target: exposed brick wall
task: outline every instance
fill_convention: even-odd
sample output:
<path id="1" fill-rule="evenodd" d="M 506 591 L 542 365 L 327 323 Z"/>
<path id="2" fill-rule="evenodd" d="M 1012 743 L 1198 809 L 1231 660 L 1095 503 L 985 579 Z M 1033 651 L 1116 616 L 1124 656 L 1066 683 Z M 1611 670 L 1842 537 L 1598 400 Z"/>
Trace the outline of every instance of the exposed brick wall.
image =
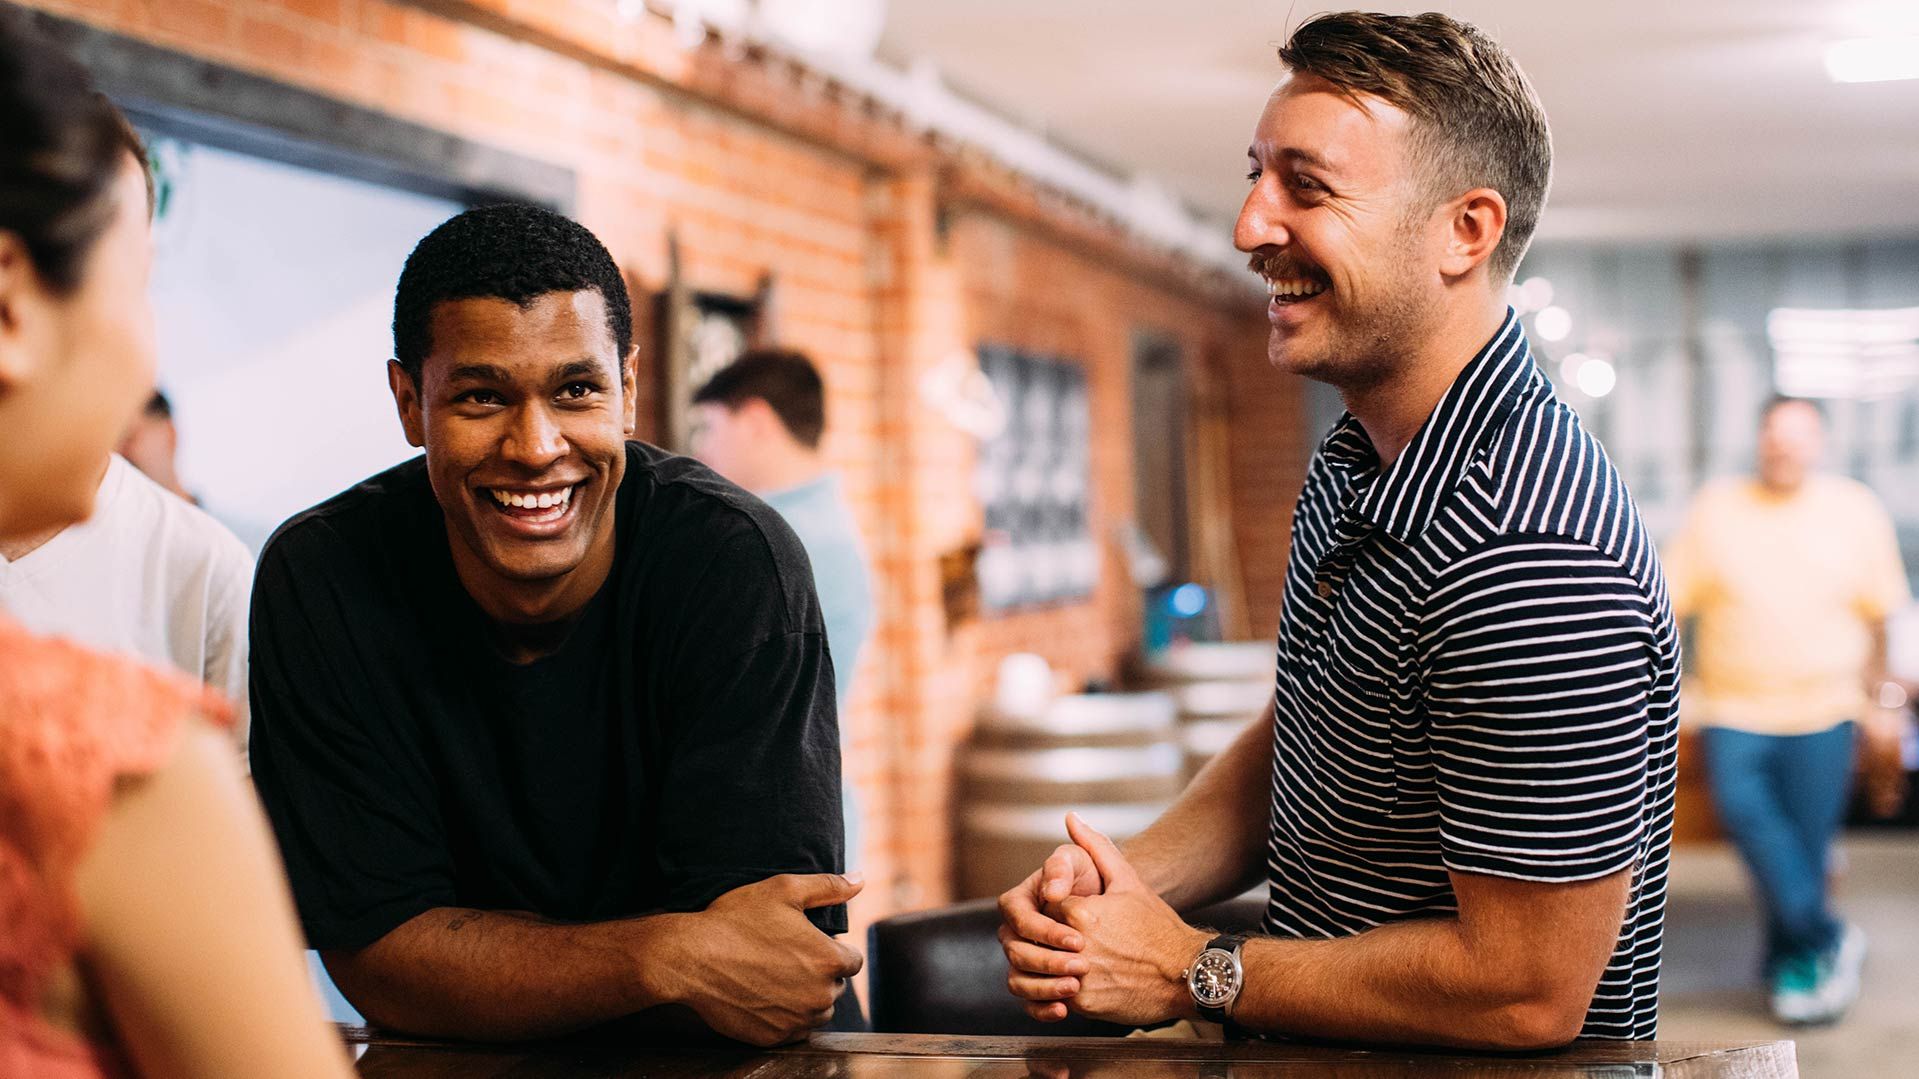
<path id="1" fill-rule="evenodd" d="M 1087 372 L 1092 422 L 1090 528 L 1103 561 L 1098 585 L 1090 601 L 1008 614 L 981 627 L 982 677 L 989 680 L 999 657 L 1016 650 L 1041 653 L 1074 684 L 1115 678 L 1117 658 L 1138 644 L 1141 624 L 1139 596 L 1127 576 L 1117 528 L 1133 516 L 1134 491 L 1131 380 L 1135 334 L 1145 332 L 1177 344 L 1185 363 L 1198 366 L 1232 340 L 1260 330 L 1243 310 L 1212 310 L 1165 288 L 1142 283 L 1121 267 L 1002 218 L 973 211 L 951 225 L 950 254 L 965 280 L 968 341 L 997 343 L 1078 362 Z"/>
<path id="2" fill-rule="evenodd" d="M 1262 313 L 1250 328 L 1221 343 L 1213 370 L 1223 381 L 1228 395 L 1230 484 L 1233 495 L 1233 527 L 1240 563 L 1250 637 L 1263 640 L 1275 640 L 1279 621 L 1294 502 L 1304 482 L 1308 421 L 1297 377 L 1273 371 L 1266 357 L 1266 324 Z"/>
<path id="3" fill-rule="evenodd" d="M 750 50 L 678 47 L 664 19 L 617 20 L 612 2 L 560 0 L 31 0 L 34 6 L 573 169 L 580 180 L 576 214 L 607 242 L 637 291 L 663 287 L 669 235 L 678 236 L 683 276 L 695 288 L 748 296 L 769 271 L 778 282 L 778 338 L 819 361 L 829 389 L 828 460 L 840 471 L 872 553 L 880 611 L 847 717 L 846 762 L 867 810 L 863 853 L 869 890 L 854 906 L 855 926 L 892 912 L 949 897 L 952 748 L 971 730 L 977 697 L 1002 654 L 1039 651 L 1075 681 L 1112 677 L 1138 633 L 1138 599 L 1126 581 L 1113 527 L 1132 513 L 1131 347 L 1136 328 L 1178 340 L 1188 364 L 1203 365 L 1231 386 L 1233 516 L 1252 624 L 1265 636 L 1276 621 L 1288 513 L 1299 483 L 1298 395 L 1266 367 L 1258 305 L 1166 255 L 1139 248 L 1073 201 L 914 135 L 883 109 Z M 919 377 L 957 352 L 990 340 L 1067 357 L 1087 367 L 1093 412 L 1094 529 L 1102 554 L 1100 585 L 1088 601 L 948 627 L 937 557 L 976 538 L 981 515 L 972 495 L 972 444 L 920 399 Z M 642 433 L 652 424 L 651 372 L 643 372 Z"/>

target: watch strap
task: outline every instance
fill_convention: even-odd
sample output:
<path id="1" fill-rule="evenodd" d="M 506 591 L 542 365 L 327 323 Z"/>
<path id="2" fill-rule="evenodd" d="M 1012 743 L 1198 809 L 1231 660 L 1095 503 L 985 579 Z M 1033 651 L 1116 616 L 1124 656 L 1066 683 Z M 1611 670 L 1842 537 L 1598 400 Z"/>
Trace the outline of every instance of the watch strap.
<path id="1" fill-rule="evenodd" d="M 1234 996 L 1222 1005 L 1208 1005 L 1195 999 L 1196 1008 L 1202 1017 L 1208 1021 L 1230 1026 L 1231 1022 L 1230 1012 L 1237 999 L 1239 992 L 1243 991 L 1243 967 L 1241 985 L 1235 989 Z M 1212 939 L 1201 952 L 1217 950 L 1230 953 L 1238 961 L 1247 935 L 1238 933 L 1222 933 Z"/>

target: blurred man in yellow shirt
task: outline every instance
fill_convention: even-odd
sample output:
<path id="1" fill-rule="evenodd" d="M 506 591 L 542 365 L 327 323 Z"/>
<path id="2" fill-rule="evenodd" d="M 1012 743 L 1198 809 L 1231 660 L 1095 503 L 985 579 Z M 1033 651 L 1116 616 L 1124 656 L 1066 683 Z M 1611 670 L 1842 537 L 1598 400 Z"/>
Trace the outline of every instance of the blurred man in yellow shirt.
<path id="1" fill-rule="evenodd" d="M 1705 726 L 1702 742 L 1715 808 L 1753 876 L 1767 916 L 1766 966 L 1774 1016 L 1784 1022 L 1809 1023 L 1836 1020 L 1857 996 L 1865 945 L 1863 932 L 1835 917 L 1827 894 L 1828 856 L 1848 799 L 1858 725 L 1874 720 L 1882 689 L 1894 689 L 1886 674 L 1886 620 L 1910 599 L 1891 520 L 1871 491 L 1855 481 L 1814 471 L 1824 449 L 1824 416 L 1811 401 L 1780 397 L 1762 412 L 1757 476 L 1713 483 L 1700 493 L 1663 559 L 1677 617 L 1695 619 L 1692 674 L 1684 696 L 1687 720 Z"/>

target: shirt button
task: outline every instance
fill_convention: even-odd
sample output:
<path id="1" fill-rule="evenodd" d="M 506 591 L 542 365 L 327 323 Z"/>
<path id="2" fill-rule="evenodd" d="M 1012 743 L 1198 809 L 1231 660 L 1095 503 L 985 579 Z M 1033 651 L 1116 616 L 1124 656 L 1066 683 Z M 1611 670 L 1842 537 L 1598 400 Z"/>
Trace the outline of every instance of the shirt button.
<path id="1" fill-rule="evenodd" d="M 1335 590 L 1334 586 L 1331 582 L 1325 581 L 1320 581 L 1315 588 L 1319 597 L 1323 599 L 1331 598 Z"/>

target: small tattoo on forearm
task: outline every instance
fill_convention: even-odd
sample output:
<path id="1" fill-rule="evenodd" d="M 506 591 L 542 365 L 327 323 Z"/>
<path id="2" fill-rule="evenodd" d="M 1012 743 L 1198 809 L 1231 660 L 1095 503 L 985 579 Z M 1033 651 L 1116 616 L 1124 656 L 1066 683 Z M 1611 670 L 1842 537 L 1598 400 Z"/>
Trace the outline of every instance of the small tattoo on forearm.
<path id="1" fill-rule="evenodd" d="M 447 932 L 456 932 L 471 923 L 478 920 L 480 916 L 479 912 L 463 912 L 454 916 L 446 925 Z"/>

